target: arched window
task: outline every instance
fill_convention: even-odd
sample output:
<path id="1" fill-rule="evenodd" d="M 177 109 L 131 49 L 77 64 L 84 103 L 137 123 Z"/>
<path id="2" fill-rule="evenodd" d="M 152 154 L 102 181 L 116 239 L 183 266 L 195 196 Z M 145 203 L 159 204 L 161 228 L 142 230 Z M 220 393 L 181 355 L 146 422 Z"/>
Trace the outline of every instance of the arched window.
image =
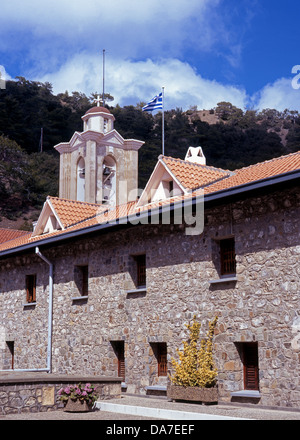
<path id="1" fill-rule="evenodd" d="M 103 188 L 102 203 L 106 203 L 112 205 L 116 205 L 116 162 L 112 156 L 105 156 L 103 163 L 103 177 L 102 175 Z"/>
<path id="2" fill-rule="evenodd" d="M 85 162 L 83 158 L 81 157 L 78 162 L 77 165 L 77 186 L 76 199 L 79 201 L 85 201 Z"/>

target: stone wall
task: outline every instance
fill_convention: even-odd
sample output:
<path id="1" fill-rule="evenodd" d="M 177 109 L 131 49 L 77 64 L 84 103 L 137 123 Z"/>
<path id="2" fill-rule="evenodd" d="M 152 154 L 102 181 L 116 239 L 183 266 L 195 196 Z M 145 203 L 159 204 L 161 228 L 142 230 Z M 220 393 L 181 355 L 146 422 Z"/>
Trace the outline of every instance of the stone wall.
<path id="1" fill-rule="evenodd" d="M 243 366 L 238 347 L 241 342 L 258 342 L 260 396 L 257 404 L 271 406 L 300 407 L 300 301 L 299 265 L 300 251 L 299 223 L 300 215 L 300 196 L 298 188 L 266 195 L 262 195 L 205 210 L 205 230 L 200 236 L 185 236 L 185 228 L 179 225 L 141 225 L 75 241 L 66 245 L 41 251 L 54 264 L 53 373 L 60 374 L 117 375 L 117 359 L 111 341 L 124 341 L 127 392 L 146 394 L 146 386 L 167 385 L 167 377 L 158 377 L 153 344 L 160 342 L 167 343 L 169 361 L 188 334 L 185 325 L 196 314 L 203 324 L 202 335 L 206 334 L 208 321 L 219 315 L 215 341 L 215 358 L 219 373 L 218 378 L 220 401 L 231 401 L 233 392 L 243 390 Z M 1 305 L 0 368 L 4 368 L 5 348 L 7 341 L 14 341 L 15 368 L 46 368 L 47 335 L 48 267 L 34 253 L 1 261 L 0 266 Z M 218 239 L 235 236 L 236 254 L 236 281 L 212 283 L 220 278 L 217 248 Z M 134 255 L 146 253 L 147 277 L 147 289 L 135 293 L 134 270 Z M 78 287 L 74 281 L 74 269 L 75 265 L 89 265 L 89 291 L 87 299 L 78 300 Z M 37 273 L 37 301 L 35 306 L 23 306 L 25 297 L 24 276 L 31 273 Z"/>
<path id="2" fill-rule="evenodd" d="M 78 384 L 80 381 L 82 384 L 89 383 L 93 384 L 100 400 L 106 400 L 121 397 L 121 385 L 120 380 L 113 378 L 80 377 L 64 376 L 36 373 L 35 375 L 28 373 L 22 373 L 22 375 L 15 373 L 9 374 L 0 374 L 0 413 L 4 415 L 7 414 L 45 412 L 62 409 L 64 405 L 58 398 L 58 391 L 63 387 Z"/>

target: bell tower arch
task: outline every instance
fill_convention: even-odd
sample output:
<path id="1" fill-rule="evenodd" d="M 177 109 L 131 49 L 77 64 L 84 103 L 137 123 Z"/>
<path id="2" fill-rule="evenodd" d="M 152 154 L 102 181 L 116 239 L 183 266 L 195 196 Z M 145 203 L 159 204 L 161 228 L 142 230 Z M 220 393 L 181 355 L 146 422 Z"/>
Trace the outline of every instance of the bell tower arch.
<path id="1" fill-rule="evenodd" d="M 85 199 L 85 162 L 83 157 L 80 157 L 77 163 L 77 174 L 76 193 L 76 200 L 80 201 L 84 201 Z"/>
<path id="2" fill-rule="evenodd" d="M 115 116 L 106 108 L 100 106 L 98 101 L 98 105 L 91 108 L 82 116 L 83 132 L 75 132 L 70 141 L 58 144 L 54 147 L 60 154 L 60 168 L 59 197 L 64 198 L 98 204 L 105 204 L 113 206 L 136 200 L 138 193 L 138 151 L 144 142 L 133 139 L 124 139 L 114 128 Z"/>

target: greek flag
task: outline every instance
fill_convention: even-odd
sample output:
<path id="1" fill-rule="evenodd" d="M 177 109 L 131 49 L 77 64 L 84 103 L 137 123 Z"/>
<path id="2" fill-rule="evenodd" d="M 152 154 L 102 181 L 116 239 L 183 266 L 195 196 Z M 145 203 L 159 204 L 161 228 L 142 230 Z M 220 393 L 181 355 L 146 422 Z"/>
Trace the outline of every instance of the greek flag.
<path id="1" fill-rule="evenodd" d="M 156 96 L 150 101 L 142 108 L 142 111 L 155 111 L 153 110 L 163 109 L 163 97 L 161 92 L 160 94 Z"/>

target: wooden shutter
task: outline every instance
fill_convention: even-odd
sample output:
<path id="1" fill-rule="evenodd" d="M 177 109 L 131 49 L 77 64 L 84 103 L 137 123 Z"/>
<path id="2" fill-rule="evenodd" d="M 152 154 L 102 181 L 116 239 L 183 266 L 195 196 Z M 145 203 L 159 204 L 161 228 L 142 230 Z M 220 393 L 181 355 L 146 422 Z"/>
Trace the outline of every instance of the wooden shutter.
<path id="1" fill-rule="evenodd" d="M 125 380 L 125 358 L 124 347 L 124 343 L 123 341 L 119 341 L 117 345 L 118 366 L 118 376 Z"/>
<path id="2" fill-rule="evenodd" d="M 157 351 L 158 371 L 158 376 L 167 376 L 167 344 L 165 343 L 158 343 L 157 347 Z"/>
<path id="3" fill-rule="evenodd" d="M 118 362 L 118 376 L 122 378 L 125 382 L 125 361 L 124 352 L 123 350 L 123 355 L 119 357 Z"/>
<path id="4" fill-rule="evenodd" d="M 244 374 L 244 386 L 246 390 L 259 390 L 259 379 L 258 356 L 258 348 L 257 343 L 244 343 L 243 346 L 243 352 Z"/>
<path id="5" fill-rule="evenodd" d="M 121 377 L 125 382 L 125 356 L 124 341 L 112 341 L 111 343 L 115 352 L 117 358 L 118 364 L 118 377 Z"/>
<path id="6" fill-rule="evenodd" d="M 140 256 L 136 256 L 137 272 L 137 287 L 146 286 L 146 255 L 138 255 Z"/>
<path id="7" fill-rule="evenodd" d="M 31 303 L 36 302 L 36 275 L 27 275 L 26 278 L 26 299 L 27 303 Z"/>
<path id="8" fill-rule="evenodd" d="M 88 283 L 89 279 L 88 272 L 88 266 L 81 266 L 82 284 L 82 294 L 83 296 L 87 296 L 88 294 Z"/>
<path id="9" fill-rule="evenodd" d="M 223 275 L 232 274 L 236 272 L 235 246 L 235 243 L 234 238 L 228 238 L 230 239 L 225 239 L 220 241 L 220 245 L 221 265 L 221 275 Z"/>

